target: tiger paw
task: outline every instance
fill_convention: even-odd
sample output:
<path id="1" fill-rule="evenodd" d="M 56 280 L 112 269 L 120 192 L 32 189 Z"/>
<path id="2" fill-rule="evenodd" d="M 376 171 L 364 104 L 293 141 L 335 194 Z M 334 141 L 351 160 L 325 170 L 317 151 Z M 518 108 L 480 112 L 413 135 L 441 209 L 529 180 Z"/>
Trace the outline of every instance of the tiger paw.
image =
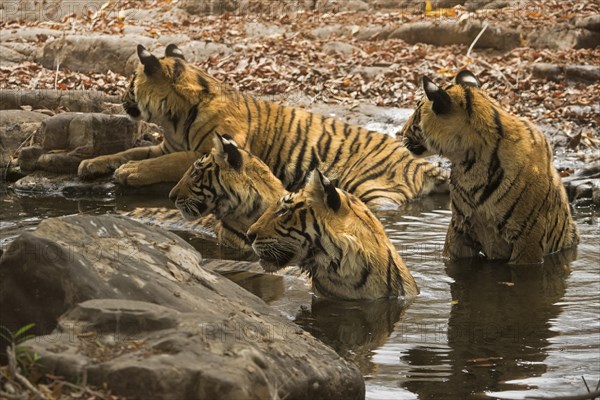
<path id="1" fill-rule="evenodd" d="M 114 177 L 117 182 L 121 185 L 126 186 L 142 186 L 150 183 L 145 181 L 147 181 L 147 177 L 143 176 L 143 170 L 140 166 L 140 161 L 130 161 L 125 164 L 121 165 L 118 169 L 115 170 Z"/>
<path id="2" fill-rule="evenodd" d="M 78 171 L 78 175 L 80 178 L 87 179 L 95 177 L 100 175 L 104 175 L 108 174 L 114 170 L 118 167 L 118 162 L 108 157 L 101 156 L 91 159 L 84 160 L 79 164 Z"/>

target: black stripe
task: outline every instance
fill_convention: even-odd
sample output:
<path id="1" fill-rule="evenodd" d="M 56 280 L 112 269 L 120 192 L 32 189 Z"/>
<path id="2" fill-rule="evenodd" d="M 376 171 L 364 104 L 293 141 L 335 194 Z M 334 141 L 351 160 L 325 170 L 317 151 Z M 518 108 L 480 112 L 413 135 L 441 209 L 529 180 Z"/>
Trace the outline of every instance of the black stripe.
<path id="1" fill-rule="evenodd" d="M 500 222 L 497 227 L 499 232 L 503 232 L 502 231 L 512 216 L 513 213 L 516 207 L 521 201 L 522 198 L 528 187 L 526 184 L 525 186 L 521 191 L 517 197 L 501 218 Z"/>
<path id="2" fill-rule="evenodd" d="M 323 286 L 318 280 L 315 276 L 312 276 L 312 280 L 314 285 L 318 292 L 319 292 L 328 297 L 333 299 L 346 300 L 354 300 L 356 299 L 345 297 L 346 296 L 341 296 L 330 291 Z"/>
<path id="3" fill-rule="evenodd" d="M 273 105 L 278 108 L 272 125 L 272 129 L 270 133 L 272 134 L 272 139 L 268 148 L 265 142 L 263 146 L 267 151 L 261 153 L 261 159 L 268 165 L 273 169 L 272 160 L 270 160 L 271 155 L 275 145 L 277 143 L 278 131 L 278 127 L 279 127 L 278 123 L 281 113 L 284 108 L 280 105 Z M 255 154 L 259 154 L 257 151 Z"/>
<path id="4" fill-rule="evenodd" d="M 472 93 L 469 87 L 463 87 L 465 98 L 465 107 L 469 118 L 471 118 L 472 114 Z"/>
<path id="5" fill-rule="evenodd" d="M 249 139 L 252 133 L 251 130 L 251 125 L 252 121 L 250 108 L 249 105 L 247 96 L 243 96 L 243 100 L 246 108 L 246 114 L 247 112 L 246 118 L 247 122 L 246 141 Z M 245 147 L 245 143 L 243 144 L 239 144 L 243 147 Z"/>
<path id="6" fill-rule="evenodd" d="M 469 172 L 472 167 L 474 166 L 476 159 L 476 155 L 471 150 L 467 150 L 465 157 L 466 158 L 462 161 L 461 165 L 463 168 L 463 172 L 465 173 Z"/>
<path id="7" fill-rule="evenodd" d="M 174 67 L 172 79 L 173 83 L 174 83 L 179 79 L 185 68 L 185 67 L 182 61 L 178 59 L 176 59 L 174 65 Z"/>
<path id="8" fill-rule="evenodd" d="M 208 138 L 212 136 L 212 135 L 215 131 L 217 129 L 218 125 L 214 125 L 209 131 L 202 135 L 201 139 L 200 140 L 194 147 L 193 151 L 195 151 L 199 150 L 204 141 Z"/>
<path id="9" fill-rule="evenodd" d="M 361 272 L 361 275 L 359 280 L 354 286 L 355 289 L 359 289 L 363 287 L 366 283 L 371 272 L 371 268 L 370 264 L 366 264 L 363 268 Z"/>
<path id="10" fill-rule="evenodd" d="M 190 150 L 191 146 L 189 139 L 190 132 L 192 124 L 195 122 L 198 112 L 199 104 L 195 104 L 189 111 L 184 124 L 184 131 L 183 144 L 185 150 Z"/>
<path id="11" fill-rule="evenodd" d="M 210 93 L 209 86 L 209 85 L 206 79 L 200 75 L 198 73 L 197 77 L 197 81 L 198 83 L 202 88 L 205 93 L 203 94 L 207 94 Z"/>
<path id="12" fill-rule="evenodd" d="M 221 224 L 222 228 L 232 233 L 242 241 L 248 245 L 252 244 L 244 232 L 243 233 L 234 229 L 234 228 L 230 226 L 223 221 L 221 219 Z"/>
<path id="13" fill-rule="evenodd" d="M 491 156 L 491 159 L 488 168 L 488 175 L 487 184 L 478 201 L 478 206 L 484 203 L 494 191 L 498 189 L 504 178 L 504 171 L 501 167 L 499 158 L 498 153 L 500 142 L 498 140 Z"/>
<path id="14" fill-rule="evenodd" d="M 496 126 L 496 130 L 499 136 L 503 138 L 504 136 L 504 131 L 500 115 L 498 109 L 494 108 L 493 107 L 494 117 L 494 121 Z"/>

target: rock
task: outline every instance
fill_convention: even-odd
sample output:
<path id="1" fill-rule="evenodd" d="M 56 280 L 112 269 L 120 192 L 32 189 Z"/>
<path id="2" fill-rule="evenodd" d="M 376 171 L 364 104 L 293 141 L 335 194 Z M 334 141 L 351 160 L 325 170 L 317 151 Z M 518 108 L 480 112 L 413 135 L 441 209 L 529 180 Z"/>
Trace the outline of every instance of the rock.
<path id="1" fill-rule="evenodd" d="M 476 0 L 472 1 L 468 1 L 464 2 L 465 8 L 470 11 L 474 11 L 482 9 L 498 9 L 507 7 L 513 5 L 517 4 L 518 6 L 518 1 L 496 0 Z"/>
<path id="2" fill-rule="evenodd" d="M 27 60 L 27 56 L 1 44 L 0 49 L 0 66 L 9 67 L 23 62 Z"/>
<path id="3" fill-rule="evenodd" d="M 69 15 L 73 14 L 77 16 L 85 16 L 90 12 L 98 12 L 100 8 L 106 1 L 104 0 L 87 0 L 84 2 L 64 1 L 60 0 L 46 1 L 25 0 L 15 1 L 0 1 L 0 21 L 10 21 L 23 20 L 29 22 L 60 22 Z"/>
<path id="4" fill-rule="evenodd" d="M 129 22 L 138 22 L 151 21 L 162 22 L 183 21 L 188 20 L 191 16 L 183 10 L 178 8 L 172 8 L 165 12 L 164 10 L 158 9 L 137 9 L 125 9 L 119 11 L 119 15 L 123 16 L 126 23 Z M 147 32 L 143 27 L 141 32 Z M 126 25 L 125 29 L 127 29 Z"/>
<path id="5" fill-rule="evenodd" d="M 328 39 L 332 37 L 339 37 L 345 35 L 349 35 L 351 32 L 351 28 L 349 27 L 338 25 L 331 25 L 329 26 L 325 26 L 314 29 L 307 33 L 310 38 L 315 39 L 323 40 Z"/>
<path id="6" fill-rule="evenodd" d="M 445 21 L 423 21 L 404 24 L 393 31 L 388 37 L 400 39 L 412 44 L 417 43 L 426 43 L 441 46 L 456 44 L 470 45 L 477 36 L 482 30 L 482 23 L 479 21 L 473 21 L 467 20 L 462 23 L 458 23 Z M 519 33 L 511 31 L 498 27 L 489 26 L 477 42 L 475 48 L 492 48 L 500 50 L 508 50 L 520 46 L 520 37 Z"/>
<path id="7" fill-rule="evenodd" d="M 355 52 L 363 52 L 359 47 L 354 46 L 347 43 L 336 41 L 332 41 L 324 44 L 323 47 L 323 52 L 330 55 L 337 54 L 344 56 L 351 56 Z"/>
<path id="8" fill-rule="evenodd" d="M 389 38 L 394 29 L 393 27 L 386 27 L 368 26 L 358 30 L 354 35 L 355 38 L 359 40 L 385 40 Z"/>
<path id="9" fill-rule="evenodd" d="M 267 38 L 282 35 L 287 31 L 283 27 L 273 24 L 267 24 L 259 22 L 248 22 L 245 26 L 245 31 L 247 36 L 251 38 Z"/>
<path id="10" fill-rule="evenodd" d="M 587 206 L 591 205 L 600 206 L 600 162 L 597 161 L 588 167 L 578 171 L 574 174 L 563 179 L 567 193 L 571 202 L 579 206 Z"/>
<path id="11" fill-rule="evenodd" d="M 379 75 L 389 72 L 392 69 L 388 67 L 365 66 L 364 66 L 360 66 L 352 70 L 352 74 L 357 74 L 368 80 L 373 80 Z"/>
<path id="12" fill-rule="evenodd" d="M 235 0 L 213 0 L 209 1 L 203 0 L 182 0 L 178 2 L 177 6 L 190 14 L 197 15 L 220 15 L 226 12 L 240 12 L 244 2 Z"/>
<path id="13" fill-rule="evenodd" d="M 600 32 L 600 14 L 596 14 L 594 15 L 590 15 L 586 17 L 578 18 L 575 23 L 575 27 L 593 31 Z"/>
<path id="14" fill-rule="evenodd" d="M 258 298 L 226 279 L 202 267 L 216 262 L 205 260 L 187 243 L 176 235 L 155 227 L 151 228 L 123 217 L 78 215 L 43 220 L 33 233 L 24 233 L 13 242 L 0 259 L 0 290 L 1 324 L 11 329 L 35 321 L 37 334 L 48 334 L 26 342 L 24 346 L 40 356 L 39 365 L 45 373 L 60 375 L 73 382 L 79 382 L 84 375 L 90 385 L 105 386 L 113 393 L 133 399 L 182 399 L 195 398 L 246 399 L 282 398 L 297 399 L 364 398 L 364 382 L 356 367 L 343 360 L 332 350 L 293 324 Z"/>
<path id="15" fill-rule="evenodd" d="M 63 31 L 55 29 L 40 28 L 32 27 L 17 27 L 9 29 L 0 29 L 0 38 L 2 38 L 3 45 L 7 46 L 7 45 L 15 43 L 21 43 L 26 45 L 33 49 L 39 47 L 33 43 L 37 43 L 42 37 L 45 40 L 60 37 L 64 35 Z"/>
<path id="16" fill-rule="evenodd" d="M 566 79 L 571 80 L 589 82 L 593 82 L 600 81 L 600 66 L 596 65 L 567 65 L 565 68 L 565 75 Z"/>
<path id="17" fill-rule="evenodd" d="M 369 11 L 370 7 L 369 6 L 365 1 L 357 0 L 349 0 L 345 6 L 345 10 L 350 11 Z"/>
<path id="18" fill-rule="evenodd" d="M 35 196 L 76 198 L 89 197 L 108 198 L 113 197 L 117 190 L 117 186 L 113 181 L 112 177 L 101 178 L 91 181 L 80 180 L 72 174 L 61 174 L 42 171 L 35 171 L 18 180 L 13 184 L 13 188 L 19 195 Z M 26 167 L 30 172 L 30 164 L 36 166 L 37 161 L 44 151 L 39 148 L 33 147 L 26 150 L 26 156 L 22 159 L 29 163 Z"/>
<path id="19" fill-rule="evenodd" d="M 532 66 L 532 71 L 533 75 L 539 78 L 543 78 L 551 80 L 558 80 L 561 74 L 563 73 L 564 69 L 562 66 L 554 64 L 546 63 L 537 63 Z"/>
<path id="20" fill-rule="evenodd" d="M 562 24 L 547 28 L 543 28 L 532 31 L 527 37 L 527 41 L 530 47 L 535 48 L 544 48 L 565 50 L 569 49 L 594 48 L 600 43 L 600 33 L 582 29 L 573 29 L 570 25 Z"/>
<path id="21" fill-rule="evenodd" d="M 8 110 L 0 112 L 0 182 L 3 182 L 7 175 L 12 158 L 16 155 L 18 149 L 23 146 L 35 142 L 36 138 L 35 134 L 48 116 L 42 113 L 22 110 Z"/>
<path id="22" fill-rule="evenodd" d="M 130 35 L 126 36 L 102 35 L 87 36 L 83 35 L 70 35 L 49 41 L 45 44 L 41 63 L 45 68 L 55 69 L 57 64 L 75 71 L 86 73 L 105 73 L 110 70 L 120 74 L 124 74 L 127 61 L 135 52 L 139 43 L 149 48 L 154 41 L 147 37 Z"/>
<path id="23" fill-rule="evenodd" d="M 45 153 L 34 164 L 34 169 L 60 173 L 76 173 L 79 164 L 82 160 L 100 155 L 111 154 L 131 148 L 138 139 L 138 123 L 124 115 L 113 115 L 98 113 L 61 113 L 42 122 L 40 132 L 42 139 L 42 147 Z M 19 162 L 20 168 L 25 169 L 31 166 L 31 153 L 27 152 Z"/>
<path id="24" fill-rule="evenodd" d="M 182 51 L 187 61 L 194 63 L 198 63 L 203 62 L 210 57 L 215 55 L 224 56 L 229 54 L 233 51 L 228 45 L 210 42 L 196 41 L 186 41 L 178 46 Z M 139 59 L 136 53 L 133 53 L 129 58 L 126 63 L 124 70 L 125 75 L 132 75 L 140 64 Z M 166 45 L 149 49 L 156 55 L 163 55 Z M 173 43 L 177 43 L 174 40 Z"/>
<path id="25" fill-rule="evenodd" d="M 28 90 L 20 89 L 18 90 L 6 89 L 0 91 L 0 110 L 19 109 L 24 106 L 30 106 L 35 109 L 47 109 L 54 110 L 60 108 L 70 111 L 77 112 L 93 112 L 114 113 L 118 106 L 118 113 L 123 113 L 120 97 L 108 95 L 102 92 L 97 91 L 71 90 L 67 91 L 61 90 Z"/>

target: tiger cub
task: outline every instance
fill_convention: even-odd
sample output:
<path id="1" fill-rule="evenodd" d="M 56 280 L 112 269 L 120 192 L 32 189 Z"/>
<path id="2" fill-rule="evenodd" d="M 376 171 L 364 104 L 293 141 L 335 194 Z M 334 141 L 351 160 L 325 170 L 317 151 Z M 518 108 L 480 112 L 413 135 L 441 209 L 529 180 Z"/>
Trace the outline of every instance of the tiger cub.
<path id="1" fill-rule="evenodd" d="M 511 115 L 481 89 L 479 81 L 470 71 L 462 70 L 456 76 L 455 83 L 442 88 L 425 76 L 422 81 L 425 96 L 398 136 L 403 137 L 406 147 L 418 156 L 433 153 L 447 157 L 451 161 L 450 188 L 452 215 L 445 242 L 444 255 L 451 259 L 479 256 L 480 252 L 491 260 L 507 260 L 512 264 L 541 263 L 544 255 L 575 246 L 579 241 L 577 228 L 572 218 L 567 196 L 559 175 L 553 165 L 553 151 L 544 135 L 528 120 Z"/>
<path id="2" fill-rule="evenodd" d="M 120 153 L 102 156 L 81 162 L 78 173 L 81 177 L 86 178 L 115 171 L 115 179 L 122 184 L 132 186 L 143 186 L 161 182 L 177 182 L 196 159 L 211 151 L 213 134 L 233 133 L 236 142 L 268 165 L 287 190 L 295 190 L 303 185 L 308 173 L 319 164 L 326 175 L 345 183 L 345 188 L 373 208 L 395 208 L 420 195 L 447 189 L 447 176 L 441 170 L 425 160 L 416 160 L 401 143 L 391 136 L 344 123 L 336 119 L 319 115 L 300 109 L 269 102 L 246 95 L 219 81 L 185 59 L 180 49 L 172 44 L 166 47 L 165 57 L 157 58 L 140 45 L 137 50 L 140 64 L 123 99 L 123 107 L 131 117 L 161 125 L 165 131 L 165 138 L 160 145 L 130 149 Z"/>
<path id="3" fill-rule="evenodd" d="M 311 174 L 305 187 L 297 192 L 287 194 L 269 208 L 248 231 L 247 235 L 260 261 L 261 266 L 267 271 L 275 271 L 295 263 L 311 277 L 315 291 L 325 297 L 346 300 L 364 300 L 402 296 L 408 298 L 416 296 L 419 290 L 410 272 L 387 236 L 381 223 L 363 202 L 355 196 L 335 187 L 318 169 Z"/>
<path id="4" fill-rule="evenodd" d="M 251 245 L 246 235 L 248 229 L 270 205 L 274 203 L 286 192 L 280 180 L 276 178 L 263 162 L 245 150 L 239 148 L 230 135 L 215 135 L 212 141 L 214 146 L 211 152 L 196 161 L 171 191 L 169 196 L 186 220 L 192 221 L 212 214 L 217 221 L 215 229 L 219 242 L 229 247 L 251 251 Z"/>

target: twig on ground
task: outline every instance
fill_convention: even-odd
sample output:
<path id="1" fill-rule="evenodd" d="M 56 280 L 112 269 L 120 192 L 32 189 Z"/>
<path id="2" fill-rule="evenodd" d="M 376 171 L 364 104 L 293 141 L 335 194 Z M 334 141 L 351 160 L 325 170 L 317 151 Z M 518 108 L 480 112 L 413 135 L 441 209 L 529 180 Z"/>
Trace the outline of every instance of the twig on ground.
<path id="1" fill-rule="evenodd" d="M 488 23 L 486 22 L 484 22 L 482 29 L 479 33 L 475 38 L 469 47 L 467 52 L 466 57 L 469 58 L 471 52 L 474 46 L 487 28 L 488 28 Z"/>

